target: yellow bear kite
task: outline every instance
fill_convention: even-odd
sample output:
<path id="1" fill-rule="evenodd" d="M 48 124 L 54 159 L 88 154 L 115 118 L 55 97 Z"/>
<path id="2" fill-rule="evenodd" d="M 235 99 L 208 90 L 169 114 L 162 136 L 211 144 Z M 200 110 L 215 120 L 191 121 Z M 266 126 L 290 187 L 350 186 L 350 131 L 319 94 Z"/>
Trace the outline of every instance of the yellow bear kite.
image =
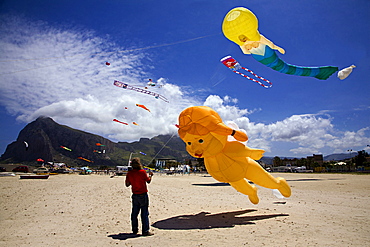
<path id="1" fill-rule="evenodd" d="M 256 186 L 250 184 L 247 179 L 260 186 L 272 189 L 278 189 L 284 197 L 290 197 L 291 190 L 285 179 L 280 177 L 275 178 L 261 167 L 255 160 L 259 160 L 263 156 L 264 150 L 250 148 L 241 143 L 248 140 L 247 134 L 239 130 L 234 130 L 223 123 L 219 115 L 212 108 L 204 106 L 196 106 L 190 107 L 181 112 L 179 119 L 178 132 L 181 138 L 186 144 L 186 149 L 189 154 L 197 158 L 204 158 L 205 165 L 208 172 L 212 177 L 219 181 L 228 183 L 238 191 L 248 196 L 250 201 L 254 204 L 258 204 L 259 200 Z M 238 141 L 228 141 L 228 135 L 232 136 Z"/>

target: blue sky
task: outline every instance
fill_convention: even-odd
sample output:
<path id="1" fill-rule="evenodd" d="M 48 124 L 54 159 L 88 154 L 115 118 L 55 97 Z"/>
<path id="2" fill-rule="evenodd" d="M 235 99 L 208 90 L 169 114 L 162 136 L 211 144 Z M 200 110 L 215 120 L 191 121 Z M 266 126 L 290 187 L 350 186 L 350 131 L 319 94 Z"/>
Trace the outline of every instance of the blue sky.
<path id="1" fill-rule="evenodd" d="M 216 110 L 225 122 L 234 121 L 241 129 L 245 129 L 249 137 L 248 146 L 266 149 L 266 156 L 287 156 L 302 157 L 318 153 L 327 154 L 366 149 L 370 142 L 370 86 L 369 79 L 370 2 L 366 0 L 307 0 L 211 1 L 128 0 L 90 1 L 75 0 L 51 1 L 5 0 L 0 3 L 0 137 L 0 153 L 4 152 L 7 145 L 16 140 L 19 132 L 28 123 L 42 115 L 52 117 L 56 122 L 106 137 L 113 141 L 135 141 L 142 137 L 176 133 L 177 116 L 187 107 L 197 105 L 207 105 Z M 250 56 L 243 54 L 238 46 L 224 37 L 221 26 L 224 17 L 229 10 L 240 5 L 253 11 L 259 20 L 259 32 L 279 46 L 285 48 L 286 54 L 279 56 L 288 63 L 304 66 L 318 66 L 331 65 L 343 68 L 353 64 L 357 66 L 349 77 L 342 81 L 334 75 L 324 81 L 316 79 L 281 74 L 259 63 Z M 233 73 L 218 61 L 226 55 L 232 55 L 239 63 L 272 82 L 274 87 L 266 89 L 249 80 Z M 136 86 L 145 86 L 149 78 L 164 86 L 149 89 L 169 98 L 170 104 L 147 95 L 118 88 L 112 85 L 115 79 Z M 144 104 L 151 112 L 138 108 L 135 104 Z M 131 124 L 125 125 L 111 121 L 115 118 Z M 130 123 L 137 122 L 138 126 Z"/>

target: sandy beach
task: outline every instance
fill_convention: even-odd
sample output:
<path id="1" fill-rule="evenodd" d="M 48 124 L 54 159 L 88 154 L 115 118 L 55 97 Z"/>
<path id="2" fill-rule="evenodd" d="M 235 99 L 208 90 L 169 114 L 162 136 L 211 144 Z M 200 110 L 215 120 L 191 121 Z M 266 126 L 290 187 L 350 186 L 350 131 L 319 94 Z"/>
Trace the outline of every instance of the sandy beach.
<path id="1" fill-rule="evenodd" d="M 231 186 L 218 182 L 208 175 L 165 175 L 155 174 L 152 182 L 149 186 L 151 231 L 156 235 L 146 237 L 132 235 L 130 225 L 131 191 L 123 185 L 125 177 L 111 177 L 107 175 L 55 175 L 46 180 L 22 180 L 17 177 L 0 177 L 1 212 L 0 217 L 0 246 L 181 246 L 331 246 L 369 246 L 370 240 L 369 230 L 370 212 L 370 175 L 333 174 L 273 173 L 274 177 L 281 176 L 286 178 L 292 189 L 292 197 L 288 199 L 279 199 L 273 196 L 272 191 L 264 188 L 259 188 L 260 203 L 256 205 L 251 204 L 247 197 L 234 190 Z"/>

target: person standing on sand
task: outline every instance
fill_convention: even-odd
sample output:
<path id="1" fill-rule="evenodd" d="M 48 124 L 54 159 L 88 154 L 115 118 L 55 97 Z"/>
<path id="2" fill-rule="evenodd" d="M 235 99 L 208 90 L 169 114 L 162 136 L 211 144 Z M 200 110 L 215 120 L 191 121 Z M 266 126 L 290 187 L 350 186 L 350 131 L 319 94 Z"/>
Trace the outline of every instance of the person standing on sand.
<path id="1" fill-rule="evenodd" d="M 125 184 L 128 188 L 131 184 L 132 194 L 132 205 L 131 220 L 132 230 L 134 234 L 138 234 L 138 216 L 141 210 L 142 234 L 144 236 L 149 236 L 154 234 L 149 231 L 149 212 L 148 208 L 149 206 L 149 202 L 148 191 L 146 183 L 150 183 L 152 179 L 153 172 L 149 172 L 149 176 L 143 168 L 140 159 L 136 157 L 131 160 L 132 170 L 129 170 L 126 176 Z"/>

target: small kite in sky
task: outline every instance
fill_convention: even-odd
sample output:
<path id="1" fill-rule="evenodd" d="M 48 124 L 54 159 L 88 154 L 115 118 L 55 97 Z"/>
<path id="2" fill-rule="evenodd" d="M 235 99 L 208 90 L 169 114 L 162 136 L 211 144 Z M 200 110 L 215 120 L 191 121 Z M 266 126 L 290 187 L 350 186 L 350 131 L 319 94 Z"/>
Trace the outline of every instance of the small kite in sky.
<path id="1" fill-rule="evenodd" d="M 138 124 L 135 122 L 134 122 L 131 124 L 138 125 L 140 124 Z"/>
<path id="2" fill-rule="evenodd" d="M 108 62 L 104 63 L 108 66 L 110 66 L 110 63 Z"/>
<path id="3" fill-rule="evenodd" d="M 128 125 L 128 123 L 123 122 L 116 119 L 113 119 L 114 122 L 116 122 L 126 125 Z"/>
<path id="4" fill-rule="evenodd" d="M 153 79 L 149 79 L 149 82 L 147 84 L 148 86 L 152 86 L 152 87 L 156 86 L 156 83 L 151 80 Z"/>
<path id="5" fill-rule="evenodd" d="M 96 146 L 106 146 L 100 143 L 96 143 Z"/>
<path id="6" fill-rule="evenodd" d="M 26 150 L 27 151 L 29 147 L 28 143 L 25 141 L 24 142 Z"/>
<path id="7" fill-rule="evenodd" d="M 82 157 L 79 157 L 77 158 L 91 163 L 92 162 L 94 161 L 92 161 Z"/>
<path id="8" fill-rule="evenodd" d="M 150 112 L 150 111 L 145 105 L 137 104 L 135 105 L 146 110 Z"/>
<path id="9" fill-rule="evenodd" d="M 115 80 L 113 84 L 118 87 L 122 87 L 120 88 L 131 90 L 142 93 L 154 96 L 156 99 L 160 99 L 168 103 L 170 102 L 163 96 L 159 94 L 148 90 L 133 86 L 131 86 L 126 83 L 125 83 Z"/>
<path id="10" fill-rule="evenodd" d="M 338 71 L 338 67 L 331 66 L 309 67 L 298 66 L 289 64 L 279 58 L 275 50 L 279 51 L 282 54 L 286 53 L 284 49 L 276 45 L 258 32 L 258 20 L 252 11 L 243 7 L 238 7 L 229 11 L 225 17 L 222 24 L 222 29 L 224 36 L 241 47 L 241 49 L 244 54 L 251 54 L 254 59 L 263 64 L 278 72 L 292 75 L 313 77 L 318 79 L 325 80 L 331 76 L 334 73 Z M 347 76 L 338 77 L 341 79 L 346 77 L 350 74 L 348 72 Z"/>
<path id="11" fill-rule="evenodd" d="M 62 148 L 68 151 L 72 151 L 73 150 L 64 146 L 59 146 Z"/>
<path id="12" fill-rule="evenodd" d="M 240 65 L 235 59 L 230 56 L 226 56 L 228 57 L 225 57 L 220 60 L 225 66 L 229 68 L 234 72 L 248 79 L 253 81 L 266 88 L 268 88 L 272 87 L 272 83 L 268 80 L 255 74 L 254 72 Z M 270 85 L 266 85 L 259 81 L 244 74 L 239 71 L 237 71 L 241 69 L 242 69 L 250 73 L 256 77 L 268 83 Z"/>

